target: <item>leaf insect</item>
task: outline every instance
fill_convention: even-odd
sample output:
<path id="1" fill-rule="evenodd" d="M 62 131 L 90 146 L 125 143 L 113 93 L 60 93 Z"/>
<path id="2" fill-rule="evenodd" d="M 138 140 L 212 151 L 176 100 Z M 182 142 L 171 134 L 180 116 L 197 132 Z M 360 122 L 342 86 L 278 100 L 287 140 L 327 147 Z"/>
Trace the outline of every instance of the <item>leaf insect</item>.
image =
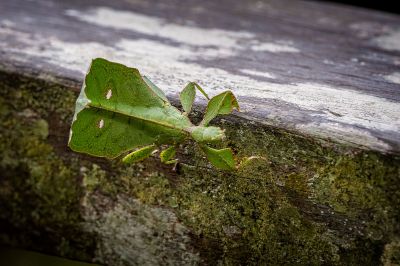
<path id="1" fill-rule="evenodd" d="M 225 137 L 224 131 L 218 127 L 208 125 L 212 119 L 221 114 L 229 114 L 235 109 L 239 111 L 239 105 L 235 96 L 231 91 L 225 91 L 211 98 L 207 94 L 196 82 L 189 82 L 180 94 L 180 99 L 184 112 L 182 113 L 169 102 L 164 92 L 155 85 L 146 77 L 141 75 L 137 69 L 127 67 L 119 63 L 111 62 L 101 58 L 96 58 L 92 62 L 77 100 L 75 113 L 70 132 L 69 147 L 74 151 L 100 157 L 114 158 L 129 153 L 123 157 L 122 161 L 126 163 L 134 163 L 146 159 L 157 151 L 160 144 L 168 147 L 160 152 L 161 163 L 172 164 L 178 162 L 175 158 L 176 150 L 176 145 L 190 138 L 197 142 L 211 164 L 217 168 L 225 170 L 232 170 L 236 168 L 236 164 L 233 152 L 230 148 L 217 149 L 209 146 L 217 142 L 221 142 Z M 191 112 L 197 90 L 209 100 L 203 119 L 199 125 L 194 125 L 187 116 Z"/>

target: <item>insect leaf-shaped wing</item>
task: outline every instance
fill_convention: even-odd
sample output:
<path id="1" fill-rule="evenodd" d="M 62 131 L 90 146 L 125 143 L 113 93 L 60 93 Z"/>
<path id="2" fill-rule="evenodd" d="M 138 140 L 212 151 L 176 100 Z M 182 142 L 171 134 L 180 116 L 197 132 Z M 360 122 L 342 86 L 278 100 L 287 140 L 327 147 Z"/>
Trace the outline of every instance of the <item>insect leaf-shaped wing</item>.
<path id="1" fill-rule="evenodd" d="M 172 159 L 175 157 L 176 152 L 176 148 L 173 146 L 170 147 L 164 150 L 160 153 L 160 157 L 161 161 L 162 162 L 166 164 L 170 164 L 175 162 L 176 160 Z"/>
<path id="2" fill-rule="evenodd" d="M 224 92 L 219 94 L 213 97 L 208 103 L 206 111 L 202 121 L 200 124 L 202 126 L 207 126 L 210 121 L 218 115 L 221 114 L 227 114 L 231 113 L 233 109 L 235 109 L 239 111 L 239 105 L 236 98 L 232 92 L 230 91 L 226 91 Z"/>
<path id="3" fill-rule="evenodd" d="M 207 158 L 211 163 L 213 165 L 218 168 L 226 170 L 231 170 L 235 169 L 235 162 L 232 150 L 229 148 L 220 149 L 216 149 L 209 147 L 205 145 L 200 146 L 205 153 L 207 157 Z"/>
<path id="4" fill-rule="evenodd" d="M 164 92 L 159 88 L 151 81 L 145 76 L 143 76 L 143 79 L 148 86 L 161 98 L 165 101 L 169 101 L 168 100 Z"/>
<path id="5" fill-rule="evenodd" d="M 190 114 L 195 99 L 196 93 L 196 89 L 199 90 L 209 101 L 209 98 L 205 91 L 196 83 L 194 82 L 189 82 L 185 87 L 180 94 L 180 100 L 183 108 L 186 114 Z"/>
<path id="6" fill-rule="evenodd" d="M 149 145 L 130 153 L 123 158 L 122 161 L 125 163 L 132 163 L 141 161 L 151 156 L 152 153 L 156 151 L 157 147 L 153 144 L 154 145 Z"/>
<path id="7" fill-rule="evenodd" d="M 192 126 L 191 122 L 174 107 L 157 91 L 144 81 L 138 70 L 131 68 L 99 58 L 93 60 L 77 103 L 74 120 L 71 129 L 69 145 L 73 151 L 86 153 L 96 156 L 112 158 L 132 149 L 155 143 L 175 143 L 186 137 L 183 129 Z"/>

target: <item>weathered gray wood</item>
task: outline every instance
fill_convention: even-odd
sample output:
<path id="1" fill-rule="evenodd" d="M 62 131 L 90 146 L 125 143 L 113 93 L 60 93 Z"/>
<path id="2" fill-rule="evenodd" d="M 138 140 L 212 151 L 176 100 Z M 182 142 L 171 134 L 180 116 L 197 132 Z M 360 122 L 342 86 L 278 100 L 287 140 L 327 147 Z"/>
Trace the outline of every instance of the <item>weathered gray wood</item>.
<path id="1" fill-rule="evenodd" d="M 91 58 L 100 56 L 136 67 L 162 87 L 173 100 L 187 81 L 196 80 L 213 94 L 228 88 L 238 94 L 243 113 L 237 115 L 267 124 L 309 135 L 388 153 L 400 153 L 400 16 L 331 4 L 295 1 L 183 1 L 44 1 L 3 0 L 0 4 L 0 61 L 2 69 L 73 83 L 78 89 Z"/>

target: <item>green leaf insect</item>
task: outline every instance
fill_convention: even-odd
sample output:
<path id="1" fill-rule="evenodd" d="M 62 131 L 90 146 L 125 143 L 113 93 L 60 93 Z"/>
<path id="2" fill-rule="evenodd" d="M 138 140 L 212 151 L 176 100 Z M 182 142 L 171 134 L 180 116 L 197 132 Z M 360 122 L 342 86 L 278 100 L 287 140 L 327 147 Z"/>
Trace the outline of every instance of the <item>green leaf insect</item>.
<path id="1" fill-rule="evenodd" d="M 149 157 L 155 152 L 157 151 L 157 149 L 156 145 L 152 144 L 154 145 L 149 145 L 139 149 L 134 152 L 130 153 L 123 158 L 122 161 L 125 163 L 132 163 L 141 161 Z"/>
<path id="2" fill-rule="evenodd" d="M 160 158 L 161 162 L 165 163 L 166 164 L 172 164 L 177 162 L 177 159 L 173 159 L 175 156 L 176 152 L 176 148 L 173 146 L 171 146 L 161 152 L 160 154 Z"/>
<path id="3" fill-rule="evenodd" d="M 203 89 L 196 82 L 190 82 L 180 94 L 180 98 L 184 113 L 171 105 L 163 91 L 154 84 L 146 77 L 141 75 L 137 69 L 124 66 L 101 58 L 93 59 L 76 103 L 75 113 L 70 132 L 69 147 L 74 151 L 100 157 L 113 158 L 124 155 L 122 161 L 126 163 L 134 163 L 145 159 L 157 153 L 160 146 L 167 147 L 159 153 L 161 162 L 168 164 L 176 163 L 178 159 L 174 159 L 176 152 L 176 145 L 190 138 L 199 144 L 211 164 L 218 168 L 226 170 L 232 170 L 236 168 L 234 155 L 230 148 L 216 149 L 208 145 L 222 141 L 225 137 L 224 131 L 218 127 L 208 125 L 211 120 L 220 114 L 230 114 L 234 109 L 239 110 L 239 105 L 232 91 L 226 91 L 219 94 L 210 99 Z M 187 116 L 191 112 L 197 90 L 209 100 L 204 117 L 199 125 L 194 125 Z"/>

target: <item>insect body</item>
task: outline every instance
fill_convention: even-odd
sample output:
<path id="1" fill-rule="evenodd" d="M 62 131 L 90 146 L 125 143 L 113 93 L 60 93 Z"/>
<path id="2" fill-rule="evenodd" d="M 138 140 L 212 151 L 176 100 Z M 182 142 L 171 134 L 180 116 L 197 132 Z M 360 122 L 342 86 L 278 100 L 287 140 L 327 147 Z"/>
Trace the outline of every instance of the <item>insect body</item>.
<path id="1" fill-rule="evenodd" d="M 180 99 L 185 113 L 181 112 L 170 103 L 163 92 L 146 77 L 142 77 L 137 69 L 127 67 L 101 58 L 93 60 L 77 101 L 74 118 L 71 128 L 69 146 L 72 150 L 100 157 L 114 158 L 136 149 L 124 157 L 123 161 L 129 163 L 140 161 L 154 153 L 160 144 L 173 145 L 161 152 L 160 156 L 162 163 L 174 163 L 175 145 L 191 138 L 199 144 L 209 160 L 215 167 L 227 170 L 235 168 L 235 162 L 231 148 L 219 149 L 209 148 L 209 144 L 220 141 L 225 137 L 223 130 L 218 127 L 208 126 L 209 122 L 219 114 L 230 114 L 234 108 L 239 110 L 238 102 L 231 91 L 225 91 L 210 99 L 204 91 L 197 83 L 191 82 L 181 92 Z M 188 117 L 195 99 L 196 91 L 200 91 L 209 101 L 203 120 L 197 125 L 192 124 Z"/>

